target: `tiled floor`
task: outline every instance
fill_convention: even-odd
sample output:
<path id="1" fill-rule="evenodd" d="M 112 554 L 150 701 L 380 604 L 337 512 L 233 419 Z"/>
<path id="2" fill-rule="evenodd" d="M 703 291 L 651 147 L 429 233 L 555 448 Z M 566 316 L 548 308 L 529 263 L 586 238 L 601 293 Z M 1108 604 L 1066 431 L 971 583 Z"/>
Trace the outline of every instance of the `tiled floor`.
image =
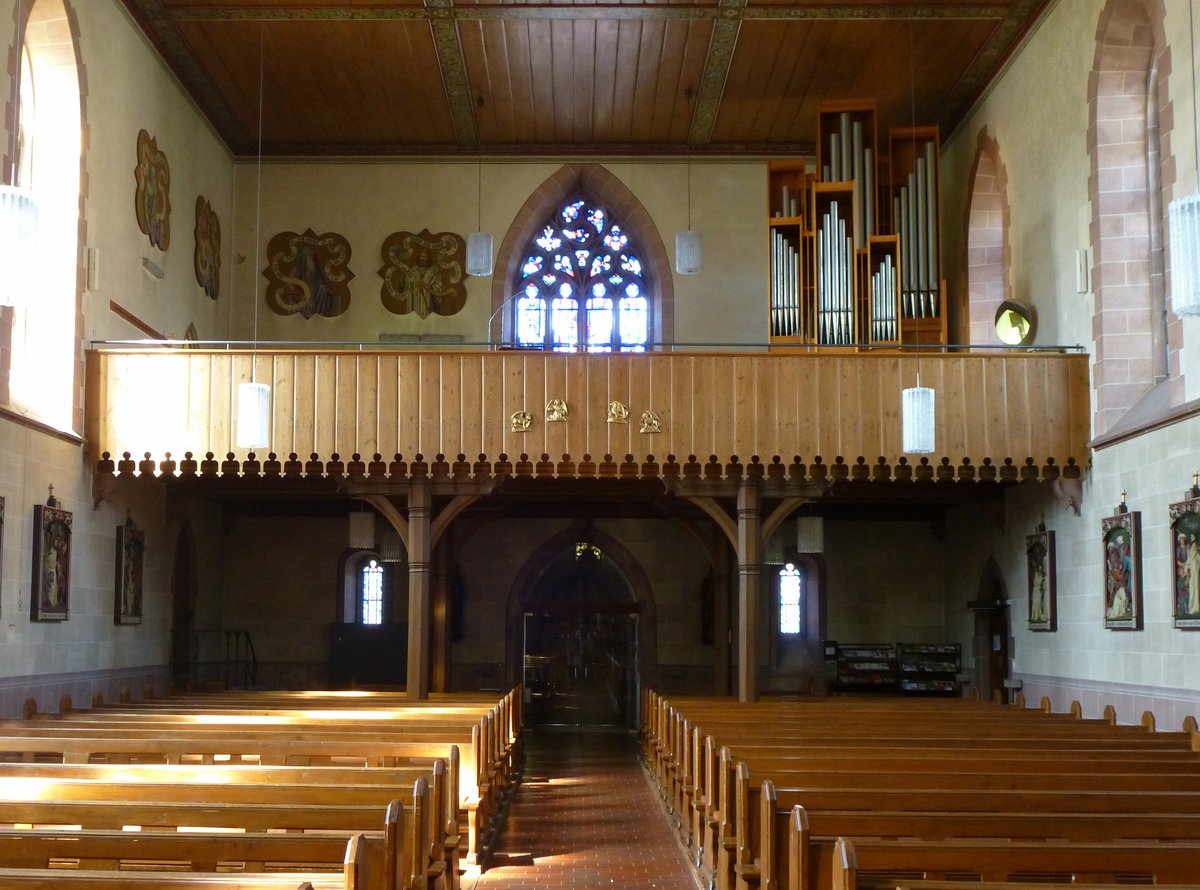
<path id="1" fill-rule="evenodd" d="M 698 886 L 668 825 L 656 793 L 639 763 L 636 741 L 627 735 L 533 731 L 526 734 L 524 780 L 510 807 L 506 824 L 489 867 L 473 886 L 475 890 L 506 890 L 520 888 L 546 888 L 550 890 L 593 890 L 599 888 L 697 890 Z"/>

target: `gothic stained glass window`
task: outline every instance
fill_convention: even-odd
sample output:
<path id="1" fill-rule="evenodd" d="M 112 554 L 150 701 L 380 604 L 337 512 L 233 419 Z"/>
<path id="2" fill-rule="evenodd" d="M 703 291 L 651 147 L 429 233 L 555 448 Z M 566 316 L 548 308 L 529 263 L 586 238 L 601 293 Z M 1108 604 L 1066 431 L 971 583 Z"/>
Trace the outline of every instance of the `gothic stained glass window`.
<path id="1" fill-rule="evenodd" d="M 607 210 L 588 197 L 575 197 L 563 203 L 529 243 L 513 289 L 519 296 L 514 302 L 512 326 L 516 346 L 557 351 L 645 351 L 650 338 L 649 292 L 637 246 Z"/>

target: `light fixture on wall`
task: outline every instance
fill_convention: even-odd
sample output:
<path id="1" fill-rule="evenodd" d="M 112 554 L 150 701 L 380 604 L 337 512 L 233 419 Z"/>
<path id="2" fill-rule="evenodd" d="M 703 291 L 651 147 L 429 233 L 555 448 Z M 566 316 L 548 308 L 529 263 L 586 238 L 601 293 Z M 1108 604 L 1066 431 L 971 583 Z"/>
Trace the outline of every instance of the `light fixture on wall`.
<path id="1" fill-rule="evenodd" d="M 38 209 L 31 190 L 17 186 L 20 122 L 20 85 L 23 68 L 24 27 L 23 4 L 19 1 L 16 8 L 17 34 L 17 58 L 13 81 L 12 151 L 9 182 L 0 186 L 0 268 L 5 269 L 0 281 L 0 306 L 14 306 L 29 303 L 33 291 L 37 266 Z"/>
<path id="2" fill-rule="evenodd" d="M 466 263 L 465 270 L 468 275 L 479 277 L 491 275 L 493 271 L 493 234 L 482 231 L 482 161 L 478 158 L 477 167 L 477 230 L 468 234 L 466 240 Z"/>
<path id="3" fill-rule="evenodd" d="M 1173 200 L 1169 205 L 1168 216 L 1171 262 L 1171 310 L 1178 316 L 1200 316 L 1200 129 L 1197 125 L 1196 67 L 1193 3 L 1189 0 L 1189 31 L 1191 50 L 1193 133 L 1195 137 L 1197 193 Z"/>
<path id="4" fill-rule="evenodd" d="M 904 389 L 902 393 L 902 450 L 907 453 L 920 454 L 933 453 L 935 446 L 935 394 L 933 388 L 921 387 L 920 374 L 920 328 L 918 320 L 916 328 L 916 386 Z M 911 133 L 913 133 L 914 151 L 916 142 L 915 111 L 915 68 L 913 44 L 913 24 L 910 19 L 909 26 L 910 85 Z"/>
<path id="5" fill-rule="evenodd" d="M 260 24 L 260 41 L 256 186 L 255 256 L 254 273 L 253 349 L 250 381 L 240 383 L 238 389 L 236 440 L 237 447 L 250 449 L 267 446 L 269 442 L 270 422 L 270 386 L 257 381 L 257 332 L 258 328 L 261 224 L 261 203 L 264 58 L 264 34 Z"/>
<path id="6" fill-rule="evenodd" d="M 676 270 L 678 274 L 685 275 L 697 274 L 701 269 L 702 261 L 702 232 L 692 229 L 691 214 L 691 159 L 689 154 L 687 161 L 687 229 L 676 233 Z"/>

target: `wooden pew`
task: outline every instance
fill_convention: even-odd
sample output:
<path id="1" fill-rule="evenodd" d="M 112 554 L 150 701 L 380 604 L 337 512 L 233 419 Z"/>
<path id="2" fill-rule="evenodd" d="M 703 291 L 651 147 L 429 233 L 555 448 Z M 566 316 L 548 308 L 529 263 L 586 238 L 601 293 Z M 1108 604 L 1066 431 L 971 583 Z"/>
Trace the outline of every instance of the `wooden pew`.
<path id="1" fill-rule="evenodd" d="M 109 872 L 88 870 L 0 869 L 0 885 L 9 890 L 298 890 L 349 890 L 357 885 L 342 877 L 328 878 L 306 873 L 264 873 L 250 875 L 140 871 Z"/>
<path id="2" fill-rule="evenodd" d="M 102 831 L 4 830 L 0 832 L 0 861 L 5 869 L 75 868 L 94 871 L 149 870 L 180 872 L 233 871 L 255 873 L 288 871 L 319 875 L 324 872 L 343 875 L 347 883 L 365 889 L 397 886 L 395 878 L 385 881 L 383 837 L 358 834 L 348 840 L 338 835 L 303 833 L 201 833 Z M 348 848 L 352 843 L 361 847 L 351 854 Z"/>
<path id="3" fill-rule="evenodd" d="M 917 880 L 904 880 L 895 884 L 894 890 L 1047 890 L 1047 884 L 1043 882 L 1006 881 L 1000 882 Z M 1073 881 L 1071 887 L 1075 890 L 1128 890 L 1129 884 L 1096 883 L 1089 881 Z M 1173 890 L 1200 890 L 1200 884 L 1172 884 Z"/>
<path id="4" fill-rule="evenodd" d="M 797 805 L 789 812 L 780 810 L 769 779 L 760 795 L 759 826 L 770 824 L 769 833 L 758 832 L 761 846 L 743 856 L 765 874 L 773 876 L 777 887 L 793 890 L 813 890 L 830 887 L 834 868 L 834 847 L 837 837 L 872 838 L 912 837 L 927 840 L 1000 839 L 1073 843 L 1178 842 L 1200 843 L 1200 816 L 1156 813 L 1110 814 L 1024 812 L 980 813 L 938 812 L 889 812 L 808 811 Z"/>
<path id="5" fill-rule="evenodd" d="M 72 715 L 49 722 L 29 721 L 0 723 L 0 759 L 24 762 L 47 760 L 75 763 L 99 762 L 116 763 L 143 762 L 189 763 L 245 762 L 272 764 L 356 763 L 373 768 L 443 756 L 463 731 L 426 728 L 389 735 L 366 725 L 356 730 L 296 728 L 257 729 L 214 727 L 143 725 L 90 725 Z M 500 797 L 506 793 L 516 774 L 519 751 L 508 717 L 494 709 L 467 732 L 469 757 L 462 758 L 458 780 L 467 817 L 467 863 L 477 864 L 491 835 Z"/>
<path id="6" fill-rule="evenodd" d="M 1078 839 L 1130 836 L 1116 833 L 1126 824 L 1134 836 L 1196 838 L 1196 812 L 1173 789 L 1193 787 L 1199 773 L 1189 733 L 1149 735 L 1144 728 L 1117 728 L 1100 721 L 1056 720 L 1053 729 L 1038 721 L 1051 715 L 1027 711 L 1019 721 L 979 720 L 978 708 L 948 708 L 945 722 L 906 713 L 878 720 L 874 710 L 852 709 L 853 713 L 808 726 L 776 716 L 802 709 L 809 720 L 829 708 L 756 707 L 759 720 L 749 720 L 746 708 L 722 719 L 706 714 L 704 724 L 714 723 L 758 772 L 798 786 L 781 791 L 779 801 L 769 800 L 776 786 L 752 790 L 747 774 L 739 781 L 728 749 L 715 756 L 715 743 L 687 719 L 698 711 L 649 701 L 642 740 L 648 763 L 653 763 L 671 807 L 681 811 L 699 865 L 715 870 L 718 886 L 769 886 L 787 874 L 788 857 L 795 852 L 774 839 L 788 836 L 788 795 L 797 794 L 810 806 L 838 812 L 837 821 L 821 816 L 823 826 L 857 826 L 869 835 L 886 830 L 881 820 L 862 808 L 887 806 L 895 824 L 907 824 L 940 837 L 957 836 L 947 827 L 965 822 L 967 833 L 1040 838 L 1053 822 L 1043 812 L 1080 807 L 1098 812 L 1057 819 Z M 1001 821 L 965 799 L 963 791 L 988 798 L 986 806 L 1017 807 Z M 1153 815 L 1118 815 L 1126 807 L 1189 811 L 1176 819 Z M 1005 762 L 1000 768 L 977 757 L 983 744 Z M 1098 776 L 1114 775 L 1110 793 L 1094 791 Z M 930 806 L 950 812 L 915 817 L 906 811 L 910 806 L 928 811 Z M 920 803 L 909 803 L 896 794 L 906 788 L 919 793 Z M 1021 812 L 1035 812 L 1025 829 L 1017 828 Z M 926 705 L 916 709 L 933 716 L 940 709 Z M 1167 795 L 1151 803 L 1155 789 Z M 1006 715 L 1009 709 L 993 708 L 991 712 Z"/>
<path id="7" fill-rule="evenodd" d="M 1128 883 L 1133 876 L 1150 879 L 1153 884 L 1193 885 L 1200 872 L 1200 845 L 1187 843 L 1064 844 L 1055 842 L 971 841 L 854 840 L 839 838 L 835 846 L 832 890 L 862 890 L 896 887 L 898 875 L 925 877 L 978 875 L 984 881 L 1003 881 L 1028 875 L 1047 879 L 1072 880 L 1078 877 L 1086 880 L 1115 882 L 1122 877 Z"/>
<path id="8" fill-rule="evenodd" d="M 844 826 L 856 826 L 854 833 L 871 836 L 881 829 L 878 813 L 890 813 L 898 816 L 885 835 L 918 835 L 917 828 L 932 829 L 936 837 L 961 837 L 973 820 L 980 826 L 996 814 L 1037 814 L 1043 828 L 1061 820 L 1062 826 L 1044 837 L 1057 837 L 1075 822 L 1079 836 L 1107 829 L 1113 832 L 1112 840 L 1128 837 L 1126 830 L 1142 836 L 1154 831 L 1156 820 L 1165 835 L 1197 840 L 1200 818 L 1200 796 L 1189 792 L 1011 791 L 856 789 L 794 789 L 777 787 L 770 779 L 755 787 L 746 772 L 733 783 L 733 820 L 717 828 L 725 847 L 718 847 L 716 880 L 719 887 L 734 887 L 737 864 L 774 862 L 777 870 L 788 861 L 787 885 L 795 890 L 813 890 L 823 885 L 818 876 L 827 874 L 828 857 L 816 835 L 809 833 L 810 855 L 794 849 L 790 840 L 786 858 L 780 847 L 783 826 L 797 804 L 815 820 L 823 812 L 838 811 Z M 1033 816 L 1028 833 L 1022 830 L 1011 832 L 1018 837 L 1035 837 Z M 807 863 L 796 876 L 791 873 L 798 855 Z M 1141 818 L 1149 819 L 1144 829 L 1134 827 Z M 1099 834 L 1089 839 L 1104 840 L 1109 836 Z"/>
<path id="9" fill-rule="evenodd" d="M 0 784 L 0 821 L 12 828 L 22 825 L 78 825 L 85 828 L 116 830 L 132 825 L 179 830 L 185 828 L 235 829 L 246 831 L 336 831 L 344 836 L 376 827 L 393 806 L 407 808 L 410 833 L 403 838 L 404 857 L 412 861 L 412 873 L 426 876 L 430 883 L 454 887 L 458 875 L 457 834 L 449 835 L 444 803 L 444 771 L 439 760 L 428 781 L 422 777 L 413 782 L 411 795 L 389 801 L 399 789 L 389 786 L 295 786 L 115 783 L 80 780 L 31 779 L 24 783 L 11 777 Z M 391 842 L 396 849 L 402 842 L 397 835 Z"/>
<path id="10" fill-rule="evenodd" d="M 496 796 L 508 787 L 520 751 L 520 687 L 499 702 L 432 703 L 414 708 L 404 697 L 370 694 L 348 710 L 339 694 L 236 695 L 224 698 L 222 713 L 207 713 L 191 695 L 150 708 L 75 711 L 65 698 L 59 715 L 0 725 L 0 748 L 47 778 L 50 764 L 28 763 L 37 760 L 59 760 L 58 767 L 84 767 L 91 761 L 107 761 L 109 766 L 141 760 L 166 763 L 194 760 L 222 773 L 207 784 L 193 773 L 185 785 L 175 785 L 167 767 L 160 769 L 151 792 L 145 789 L 146 772 L 134 784 L 98 783 L 77 772 L 70 782 L 62 772 L 55 779 L 55 793 L 64 798 L 110 798 L 122 807 L 104 809 L 98 800 L 86 814 L 68 799 L 12 802 L 3 818 L 32 822 L 111 823 L 115 829 L 141 818 L 156 826 L 210 824 L 243 830 L 248 826 L 346 831 L 363 825 L 361 807 L 380 806 L 401 790 L 389 784 L 412 779 L 401 763 L 431 763 L 431 757 L 458 750 L 450 743 L 468 733 L 470 758 L 448 781 L 439 766 L 431 781 L 448 789 L 413 801 L 413 806 L 427 808 L 429 827 L 409 845 L 428 851 L 412 857 L 421 884 L 453 888 L 457 883 L 460 802 L 467 812 L 468 862 L 479 859 L 486 832 L 481 822 L 494 812 Z M 318 767 L 246 767 L 245 763 L 333 763 L 349 761 L 369 764 L 375 778 L 348 777 L 361 771 L 342 768 L 336 785 L 325 789 L 312 783 Z M 289 770 L 305 769 L 305 778 L 295 782 Z M 0 764 L 0 776 L 15 768 L 10 764 Z M 329 798 L 341 799 L 343 806 L 329 807 Z M 453 790 L 461 785 L 467 792 L 461 796 Z"/>

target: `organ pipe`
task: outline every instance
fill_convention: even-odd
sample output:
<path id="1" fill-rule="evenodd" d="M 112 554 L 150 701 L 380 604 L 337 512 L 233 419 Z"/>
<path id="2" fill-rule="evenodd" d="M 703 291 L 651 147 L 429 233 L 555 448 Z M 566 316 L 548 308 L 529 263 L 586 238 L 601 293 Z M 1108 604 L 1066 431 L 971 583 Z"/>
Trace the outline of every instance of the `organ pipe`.
<path id="1" fill-rule="evenodd" d="M 903 315 L 907 318 L 937 318 L 940 312 L 940 272 L 938 252 L 937 160 L 934 142 L 926 142 L 915 159 L 913 170 L 907 174 L 906 184 L 899 189 L 898 205 L 894 205 L 896 231 L 900 238 L 901 296 Z"/>
<path id="2" fill-rule="evenodd" d="M 926 142 L 925 149 L 926 189 L 927 193 L 926 200 L 927 214 L 925 223 L 927 231 L 925 242 L 927 250 L 926 262 L 929 278 L 929 293 L 930 315 L 934 317 L 939 316 L 940 308 L 938 304 L 940 292 L 940 270 L 938 260 L 938 235 L 939 231 L 936 176 L 937 170 L 937 162 L 934 143 Z"/>

